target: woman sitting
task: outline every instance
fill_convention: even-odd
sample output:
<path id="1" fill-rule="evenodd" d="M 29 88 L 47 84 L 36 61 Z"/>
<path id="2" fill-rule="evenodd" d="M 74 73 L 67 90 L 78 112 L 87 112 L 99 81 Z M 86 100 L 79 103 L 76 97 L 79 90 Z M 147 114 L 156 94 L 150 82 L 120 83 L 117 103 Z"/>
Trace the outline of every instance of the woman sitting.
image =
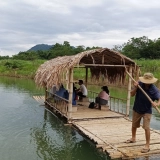
<path id="1" fill-rule="evenodd" d="M 103 86 L 101 89 L 103 90 L 97 95 L 99 96 L 95 98 L 96 107 L 95 105 L 95 107 L 101 110 L 101 105 L 105 105 L 108 104 L 109 96 L 109 91 L 107 86 Z"/>

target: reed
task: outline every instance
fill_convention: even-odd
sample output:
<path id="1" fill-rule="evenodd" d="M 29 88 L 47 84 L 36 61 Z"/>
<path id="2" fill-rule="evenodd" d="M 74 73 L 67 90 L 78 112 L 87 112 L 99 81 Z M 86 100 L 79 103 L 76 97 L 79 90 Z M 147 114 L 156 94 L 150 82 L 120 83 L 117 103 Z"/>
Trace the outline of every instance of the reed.
<path id="1" fill-rule="evenodd" d="M 142 75 L 146 72 L 151 72 L 157 79 L 158 77 L 158 82 L 156 84 L 160 89 L 160 60 L 143 59 L 138 59 L 140 60 L 135 60 L 136 62 L 140 67 L 141 71 L 141 75 Z"/>

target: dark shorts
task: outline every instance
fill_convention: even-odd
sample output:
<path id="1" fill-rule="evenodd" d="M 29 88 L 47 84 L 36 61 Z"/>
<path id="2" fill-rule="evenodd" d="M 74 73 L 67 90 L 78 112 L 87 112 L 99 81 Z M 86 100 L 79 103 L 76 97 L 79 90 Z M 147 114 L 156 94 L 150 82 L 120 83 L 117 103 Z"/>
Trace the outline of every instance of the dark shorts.
<path id="1" fill-rule="evenodd" d="M 78 92 L 77 95 L 80 97 L 86 97 L 86 95 L 82 95 L 84 94 L 82 92 Z"/>
<path id="2" fill-rule="evenodd" d="M 141 119 L 143 118 L 143 123 L 142 127 L 145 129 L 149 129 L 150 127 L 151 114 L 145 113 L 147 114 L 140 114 L 134 111 L 133 110 L 132 121 L 132 127 L 139 128 L 140 126 Z"/>
<path id="3" fill-rule="evenodd" d="M 100 98 L 101 97 L 96 97 L 95 102 L 99 104 L 100 105 L 105 105 L 109 102 L 108 101 Z"/>

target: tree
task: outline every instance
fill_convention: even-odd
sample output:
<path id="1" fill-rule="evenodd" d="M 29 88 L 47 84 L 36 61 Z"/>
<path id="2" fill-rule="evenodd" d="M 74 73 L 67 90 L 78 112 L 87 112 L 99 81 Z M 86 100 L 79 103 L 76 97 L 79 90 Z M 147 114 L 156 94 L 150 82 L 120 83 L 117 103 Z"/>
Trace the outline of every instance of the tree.
<path id="1" fill-rule="evenodd" d="M 141 56 L 142 50 L 146 49 L 150 44 L 152 44 L 153 41 L 149 39 L 145 36 L 138 38 L 134 38 L 134 37 L 130 39 L 127 43 L 123 44 L 124 46 L 122 49 L 122 53 L 127 56 L 134 59 L 142 58 Z"/>
<path id="2" fill-rule="evenodd" d="M 156 59 L 160 58 L 160 39 L 156 40 L 155 41 L 150 43 L 147 47 L 142 50 L 141 51 L 140 53 L 141 57 L 146 58 L 152 59 Z"/>
<path id="3" fill-rule="evenodd" d="M 124 46 L 124 44 L 122 45 L 114 45 L 114 48 L 111 49 L 113 50 L 121 53 Z"/>

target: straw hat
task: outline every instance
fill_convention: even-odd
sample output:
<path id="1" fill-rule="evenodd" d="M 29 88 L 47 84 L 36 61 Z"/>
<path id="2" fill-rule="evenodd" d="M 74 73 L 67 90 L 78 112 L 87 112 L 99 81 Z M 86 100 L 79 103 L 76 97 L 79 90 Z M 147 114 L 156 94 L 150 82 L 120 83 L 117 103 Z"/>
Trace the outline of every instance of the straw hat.
<path id="1" fill-rule="evenodd" d="M 142 83 L 149 84 L 155 83 L 158 79 L 154 77 L 152 73 L 144 73 L 143 77 L 139 77 L 139 79 Z"/>

